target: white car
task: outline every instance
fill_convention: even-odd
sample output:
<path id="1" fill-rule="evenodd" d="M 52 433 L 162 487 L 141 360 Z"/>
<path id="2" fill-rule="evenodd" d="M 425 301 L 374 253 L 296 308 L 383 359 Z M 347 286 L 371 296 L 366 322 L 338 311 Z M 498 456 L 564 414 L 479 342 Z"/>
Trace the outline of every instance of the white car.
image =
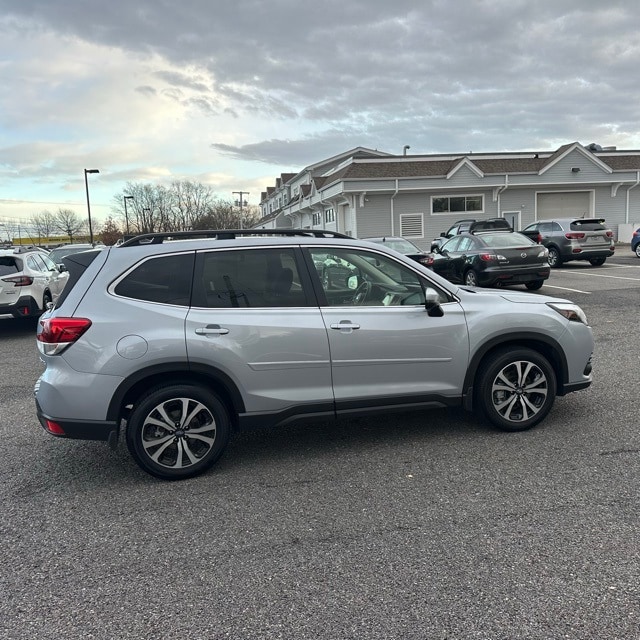
<path id="1" fill-rule="evenodd" d="M 32 247 L 27 248 L 17 247 L 18 248 L 0 250 L 0 314 L 10 314 L 17 318 L 38 316 L 45 311 L 49 302 L 55 302 L 64 288 L 69 276 L 68 272 L 62 272 L 59 268 L 44 252 Z"/>

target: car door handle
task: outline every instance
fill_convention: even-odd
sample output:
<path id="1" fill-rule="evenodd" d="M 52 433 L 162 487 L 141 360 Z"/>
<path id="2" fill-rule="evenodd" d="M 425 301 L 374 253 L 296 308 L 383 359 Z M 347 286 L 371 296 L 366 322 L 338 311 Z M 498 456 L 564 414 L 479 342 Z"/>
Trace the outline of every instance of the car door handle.
<path id="1" fill-rule="evenodd" d="M 360 328 L 360 325 L 356 323 L 353 323 L 347 320 L 343 320 L 338 323 L 334 323 L 330 325 L 330 328 L 336 330 L 344 330 L 348 332 L 355 330 Z"/>
<path id="2" fill-rule="evenodd" d="M 199 327 L 194 330 L 197 335 L 225 335 L 229 333 L 229 329 L 223 328 L 216 324 L 210 324 L 204 327 Z"/>

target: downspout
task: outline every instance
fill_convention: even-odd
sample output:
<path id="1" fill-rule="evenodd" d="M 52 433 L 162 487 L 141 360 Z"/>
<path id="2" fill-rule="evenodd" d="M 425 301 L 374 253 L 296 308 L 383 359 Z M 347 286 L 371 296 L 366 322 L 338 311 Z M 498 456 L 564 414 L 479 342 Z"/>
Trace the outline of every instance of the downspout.
<path id="1" fill-rule="evenodd" d="M 640 171 L 637 172 L 636 182 L 628 188 L 626 196 L 626 205 L 625 220 L 625 224 L 629 224 L 630 220 L 629 221 L 630 213 L 630 199 L 629 192 L 634 188 L 640 183 Z"/>
<path id="2" fill-rule="evenodd" d="M 392 195 L 390 201 L 390 208 L 391 226 L 390 224 L 391 230 L 391 236 L 395 236 L 394 215 L 394 199 L 397 195 L 399 191 L 399 181 L 397 178 L 395 181 L 395 191 Z M 406 156 L 406 151 L 405 154 Z"/>
<path id="3" fill-rule="evenodd" d="M 508 174 L 505 174 L 505 184 L 498 188 L 496 195 L 497 205 L 499 217 L 503 217 L 503 213 L 501 210 L 501 200 L 500 195 L 507 189 L 509 185 L 508 180 Z"/>

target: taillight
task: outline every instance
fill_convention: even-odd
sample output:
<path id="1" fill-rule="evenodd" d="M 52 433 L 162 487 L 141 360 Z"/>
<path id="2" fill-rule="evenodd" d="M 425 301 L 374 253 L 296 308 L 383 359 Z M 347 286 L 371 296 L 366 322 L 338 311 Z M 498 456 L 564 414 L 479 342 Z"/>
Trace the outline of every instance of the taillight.
<path id="1" fill-rule="evenodd" d="M 420 263 L 424 265 L 429 267 L 434 264 L 434 258 L 431 256 L 427 256 L 425 257 L 420 259 Z"/>
<path id="2" fill-rule="evenodd" d="M 565 234 L 566 239 L 584 239 L 586 235 L 584 232 L 570 232 Z"/>
<path id="3" fill-rule="evenodd" d="M 89 328 L 92 324 L 90 320 L 86 318 L 73 318 L 58 317 L 40 320 L 40 324 L 42 328 L 37 334 L 37 339 L 44 354 L 49 355 L 57 355 L 79 339 Z"/>
<path id="4" fill-rule="evenodd" d="M 33 282 L 33 278 L 28 276 L 23 275 L 21 276 L 17 276 L 2 278 L 2 281 L 5 282 L 14 283 L 14 286 L 18 287 L 25 286 L 30 286 Z"/>
<path id="5" fill-rule="evenodd" d="M 640 231 L 636 230 L 637 231 L 634 231 L 632 235 L 633 237 L 637 237 L 640 236 Z"/>
<path id="6" fill-rule="evenodd" d="M 612 238 L 613 236 L 613 232 L 610 230 L 609 229 L 606 233 L 606 235 L 608 238 Z M 634 234 L 635 236 L 635 231 Z"/>
<path id="7" fill-rule="evenodd" d="M 496 258 L 495 254 L 487 253 L 482 253 L 480 254 L 479 255 L 479 259 L 485 262 L 489 262 L 495 260 Z"/>

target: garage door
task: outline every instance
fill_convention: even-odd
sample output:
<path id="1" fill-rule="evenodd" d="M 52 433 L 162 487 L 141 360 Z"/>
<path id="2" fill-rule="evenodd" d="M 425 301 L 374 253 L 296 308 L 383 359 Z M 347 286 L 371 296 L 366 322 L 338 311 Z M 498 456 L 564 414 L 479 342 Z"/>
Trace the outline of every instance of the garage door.
<path id="1" fill-rule="evenodd" d="M 537 220 L 566 217 L 591 216 L 591 192 L 586 191 L 584 192 L 567 192 L 541 193 L 537 195 Z"/>

